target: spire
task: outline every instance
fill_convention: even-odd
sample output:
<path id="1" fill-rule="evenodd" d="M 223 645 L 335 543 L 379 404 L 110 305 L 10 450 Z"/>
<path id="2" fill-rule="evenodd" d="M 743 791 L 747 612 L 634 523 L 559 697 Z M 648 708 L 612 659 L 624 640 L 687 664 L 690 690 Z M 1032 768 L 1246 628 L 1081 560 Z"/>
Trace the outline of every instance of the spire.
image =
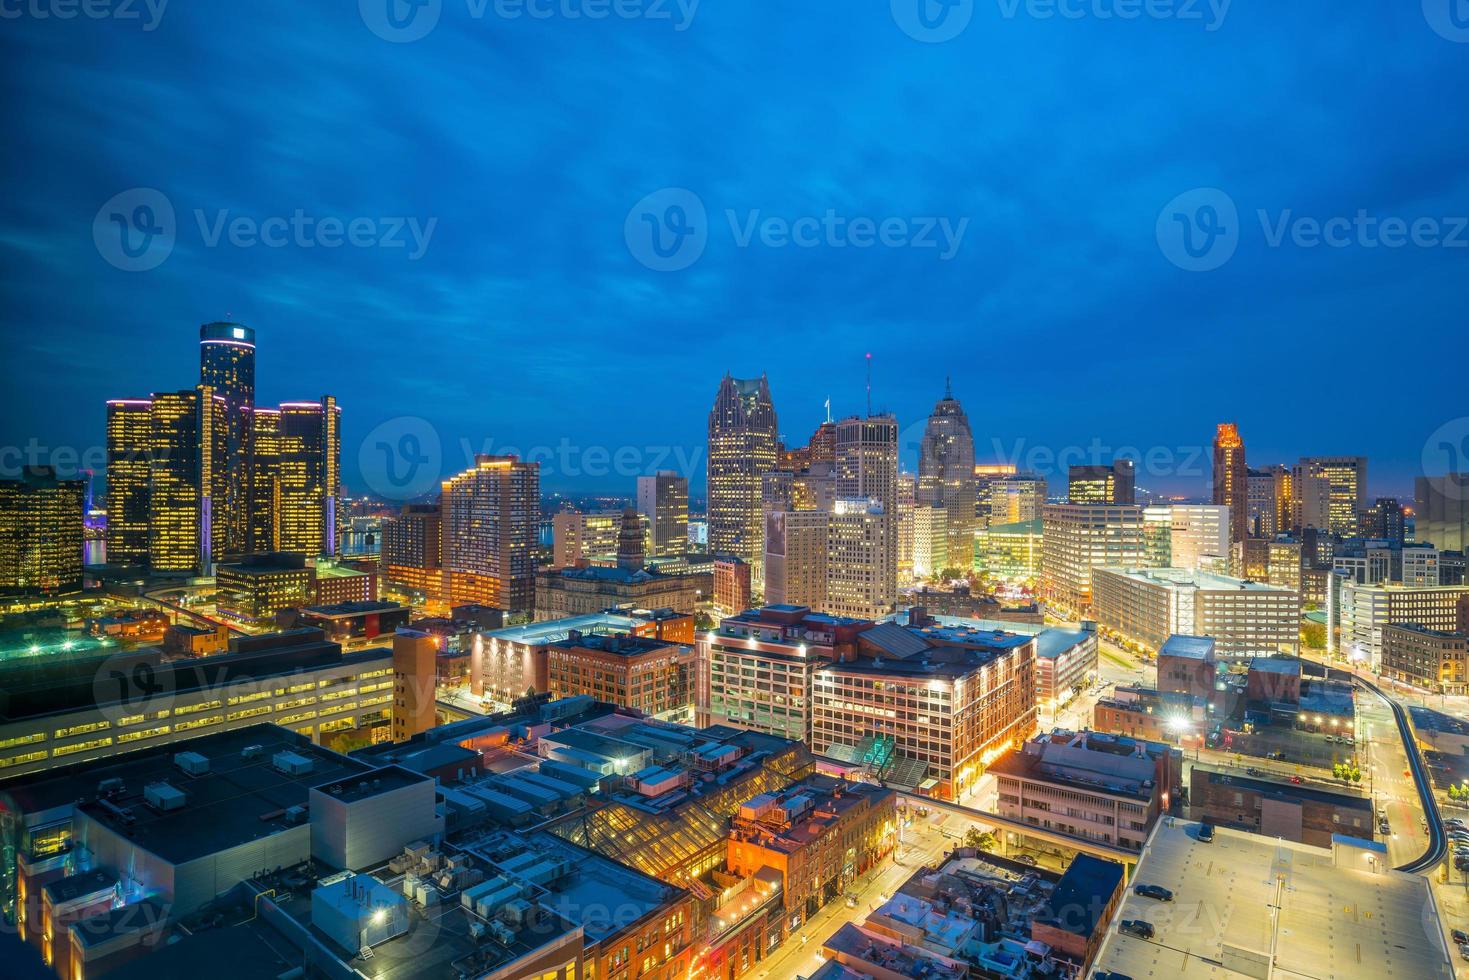
<path id="1" fill-rule="evenodd" d="M 952 400 L 952 394 L 951 381 L 950 377 L 946 375 L 945 384 L 945 394 L 944 396 L 945 400 Z"/>

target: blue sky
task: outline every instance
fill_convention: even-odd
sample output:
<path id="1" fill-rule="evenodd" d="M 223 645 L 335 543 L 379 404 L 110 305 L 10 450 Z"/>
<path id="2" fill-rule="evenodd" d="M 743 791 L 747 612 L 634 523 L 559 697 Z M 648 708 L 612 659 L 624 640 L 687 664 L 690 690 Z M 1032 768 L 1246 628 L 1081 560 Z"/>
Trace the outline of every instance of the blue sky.
<path id="1" fill-rule="evenodd" d="M 1431 1 L 1365 5 L 1153 0 L 1166 17 L 1128 17 L 1129 0 L 1063 0 L 1064 18 L 1045 0 L 964 0 L 941 22 L 936 0 L 916 0 L 952 39 L 926 44 L 908 0 L 704 0 L 536 0 L 537 18 L 518 0 L 435 0 L 415 11 L 394 0 L 411 42 L 385 19 L 387 0 L 309 4 L 130 3 L 113 16 L 58 18 L 65 0 L 6 0 L 0 37 L 9 124 L 4 145 L 0 447 L 91 452 L 102 442 L 103 398 L 188 386 L 197 370 L 196 325 L 230 316 L 258 329 L 261 401 L 336 394 L 345 408 L 344 464 L 350 489 L 383 488 L 381 468 L 411 434 L 432 468 L 455 469 L 476 449 L 542 449 L 546 487 L 628 491 L 638 469 L 688 467 L 701 484 L 705 418 L 721 374 L 769 374 L 784 432 L 798 443 L 824 415 L 862 409 L 865 353 L 873 353 L 874 404 L 920 424 L 950 376 L 975 429 L 978 456 L 1044 464 L 1048 453 L 1155 452 L 1139 482 L 1190 494 L 1208 478 L 1196 455 L 1221 419 L 1238 420 L 1253 464 L 1333 452 L 1370 455 L 1374 490 L 1397 493 L 1469 432 L 1463 380 L 1469 208 L 1468 36 Z M 135 271 L 108 229 L 131 221 L 160 195 L 175 219 Z M 1176 237 L 1233 206 L 1222 245 L 1193 260 Z M 647 234 L 694 231 L 666 270 Z M 1363 225 L 1357 214 L 1417 227 L 1409 242 Z M 1315 242 L 1310 223 L 1333 220 L 1337 245 Z M 356 242 L 332 244 L 331 223 L 355 227 Z M 633 16 L 589 17 L 599 2 Z"/>

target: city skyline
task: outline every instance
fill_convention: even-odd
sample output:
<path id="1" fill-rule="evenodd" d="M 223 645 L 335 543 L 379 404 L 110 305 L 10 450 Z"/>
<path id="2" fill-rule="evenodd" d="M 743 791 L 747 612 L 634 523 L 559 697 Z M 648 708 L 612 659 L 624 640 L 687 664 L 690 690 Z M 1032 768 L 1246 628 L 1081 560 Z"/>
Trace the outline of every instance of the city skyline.
<path id="1" fill-rule="evenodd" d="M 169 8 L 155 31 L 91 18 L 11 21 L 4 37 L 20 114 L 0 227 L 12 257 L 0 274 L 9 302 L 0 351 L 14 395 L 0 425 L 0 447 L 103 445 L 93 377 L 107 373 L 110 391 L 164 390 L 192 366 L 172 340 L 206 321 L 237 318 L 261 331 L 262 402 L 330 388 L 346 407 L 343 457 L 349 488 L 362 489 L 358 448 L 385 419 L 424 417 L 446 447 L 445 473 L 507 446 L 700 446 L 709 388 L 722 373 L 770 376 L 790 441 L 825 417 L 862 409 L 865 353 L 873 352 L 875 403 L 910 425 L 925 416 L 951 373 L 985 461 L 1014 446 L 1207 447 L 1215 423 L 1235 419 L 1260 461 L 1352 452 L 1373 459 L 1373 491 L 1406 494 L 1438 427 L 1460 418 L 1452 358 L 1406 358 L 1421 396 L 1372 412 L 1339 411 L 1318 384 L 1271 384 L 1272 399 L 1255 399 L 1217 374 L 1226 351 L 1257 352 L 1262 369 L 1350 379 L 1361 374 L 1363 352 L 1459 332 L 1454 300 L 1461 249 L 1270 244 L 1281 219 L 1440 218 L 1469 214 L 1464 132 L 1441 123 L 1446 98 L 1469 78 L 1469 62 L 1416 9 L 1331 11 L 1329 35 L 1311 33 L 1321 11 L 1232 5 L 1223 24 L 1041 19 L 976 10 L 970 28 L 945 44 L 918 44 L 878 4 L 867 17 L 820 4 L 780 14 L 782 31 L 770 38 L 762 11 L 702 5 L 693 24 L 471 20 L 454 9 L 421 41 L 389 44 L 351 10 L 291 10 L 288 45 L 262 43 L 270 17 L 251 11 Z M 844 219 L 969 218 L 958 252 L 945 261 L 939 248 L 780 247 L 760 231 L 740 245 L 751 220 L 823 218 L 829 209 Z M 1160 250 L 1155 225 L 1171 200 L 1196 188 L 1218 188 L 1236 205 L 1245 233 L 1230 261 L 1208 272 L 1181 269 Z M 163 193 L 177 217 L 172 253 L 154 269 L 128 272 L 100 256 L 91 227 L 108 200 L 139 187 Z M 709 214 L 708 247 L 690 267 L 660 272 L 630 252 L 624 227 L 641 199 L 669 188 L 690 190 Z M 403 219 L 399 247 L 269 247 L 219 229 L 237 218 L 256 225 L 300 212 L 313 221 Z M 1055 380 L 987 398 L 994 359 L 1062 351 Z M 562 397 L 578 385 L 638 376 L 675 381 L 658 399 Z M 1363 49 L 1420 73 L 1422 86 L 1375 85 L 1361 70 Z M 618 490 L 632 481 L 544 473 L 547 488 Z M 685 70 L 689 64 L 741 65 L 735 86 Z M 1137 79 L 1190 79 L 1203 64 L 1209 85 L 1155 85 L 1140 99 Z M 1163 489 L 1200 495 L 1209 483 L 1205 468 Z M 98 85 L 75 67 L 78 50 L 115 84 Z M 813 101 L 780 97 L 818 77 L 824 93 Z M 841 55 L 808 43 L 839 25 Z M 452 370 L 406 351 L 454 351 Z M 88 153 L 73 153 L 77 119 L 86 119 Z M 909 356 L 941 337 L 946 356 Z M 417 259 L 409 216 L 429 241 Z M 624 331 L 653 343 L 608 343 Z M 394 116 L 414 138 L 381 127 Z M 829 365 L 813 387 L 809 364 Z M 1090 79 L 1082 100 L 1070 77 Z"/>

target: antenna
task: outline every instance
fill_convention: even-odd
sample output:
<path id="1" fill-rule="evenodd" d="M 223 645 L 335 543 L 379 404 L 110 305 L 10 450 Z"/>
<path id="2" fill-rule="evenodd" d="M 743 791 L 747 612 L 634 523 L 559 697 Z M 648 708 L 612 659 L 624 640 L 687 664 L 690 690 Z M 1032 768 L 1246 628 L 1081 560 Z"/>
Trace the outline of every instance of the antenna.
<path id="1" fill-rule="evenodd" d="M 870 419 L 872 415 L 872 404 L 871 400 L 872 386 L 871 376 L 872 368 L 872 355 L 869 351 L 865 356 L 866 361 L 867 373 L 866 393 L 867 399 L 867 415 Z"/>

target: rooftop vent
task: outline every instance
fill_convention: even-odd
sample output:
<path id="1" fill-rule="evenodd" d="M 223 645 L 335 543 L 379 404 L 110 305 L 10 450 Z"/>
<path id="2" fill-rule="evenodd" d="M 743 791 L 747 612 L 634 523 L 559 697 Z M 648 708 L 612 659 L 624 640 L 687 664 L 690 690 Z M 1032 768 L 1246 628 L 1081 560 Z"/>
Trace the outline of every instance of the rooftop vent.
<path id="1" fill-rule="evenodd" d="M 182 809 L 187 801 L 184 793 L 165 782 L 157 782 L 145 787 L 145 801 L 149 807 L 159 812 L 170 812 Z"/>
<path id="2" fill-rule="evenodd" d="M 207 774 L 210 770 L 210 763 L 208 758 L 198 752 L 187 751 L 179 753 L 174 756 L 174 765 L 181 771 L 190 776 L 201 776 Z"/>

